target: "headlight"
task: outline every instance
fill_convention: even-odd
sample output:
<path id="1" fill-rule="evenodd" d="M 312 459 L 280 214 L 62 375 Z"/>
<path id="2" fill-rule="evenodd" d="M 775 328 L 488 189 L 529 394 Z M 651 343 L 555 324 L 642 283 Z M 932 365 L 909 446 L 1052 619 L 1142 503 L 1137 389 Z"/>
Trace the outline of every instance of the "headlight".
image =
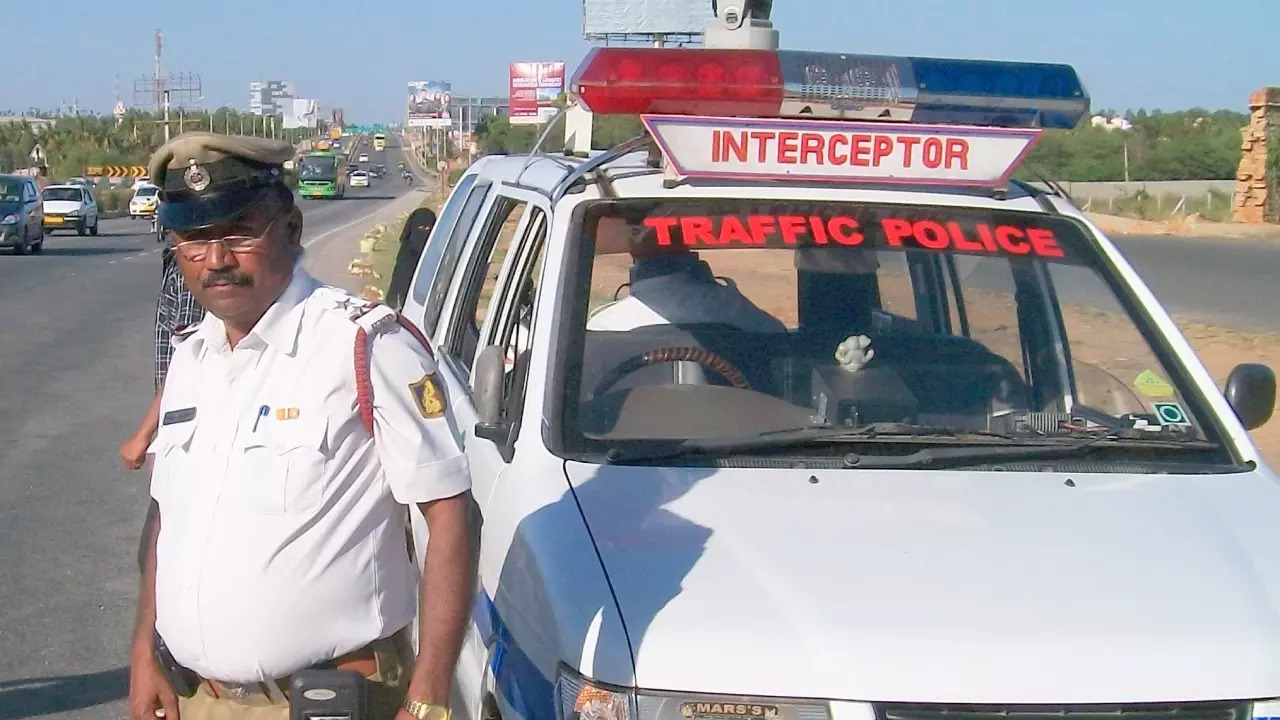
<path id="1" fill-rule="evenodd" d="M 557 682 L 558 720 L 714 720 L 729 718 L 736 720 L 829 720 L 830 712 L 826 703 L 809 701 L 750 699 L 738 697 L 720 697 L 685 694 L 660 693 L 608 686 L 586 679 L 571 670 L 562 668 Z"/>
<path id="2" fill-rule="evenodd" d="M 4 216 L 3 220 L 0 220 L 0 224 L 17 224 L 19 220 L 17 215 L 12 214 Z"/>

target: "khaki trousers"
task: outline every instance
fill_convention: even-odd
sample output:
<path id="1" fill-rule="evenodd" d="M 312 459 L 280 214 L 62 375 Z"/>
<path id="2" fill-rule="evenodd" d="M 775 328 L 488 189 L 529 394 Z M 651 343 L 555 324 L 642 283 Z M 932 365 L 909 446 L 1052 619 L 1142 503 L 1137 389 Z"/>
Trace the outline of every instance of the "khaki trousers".
<path id="1" fill-rule="evenodd" d="M 288 705 L 272 700 L 264 695 L 257 695 L 243 699 L 215 697 L 208 684 L 202 681 L 193 697 L 179 699 L 180 720 L 289 720 L 290 712 Z M 367 679 L 367 717 L 371 720 L 393 720 L 403 704 L 410 674 L 407 670 L 407 659 L 390 650 L 376 651 L 377 671 Z"/>

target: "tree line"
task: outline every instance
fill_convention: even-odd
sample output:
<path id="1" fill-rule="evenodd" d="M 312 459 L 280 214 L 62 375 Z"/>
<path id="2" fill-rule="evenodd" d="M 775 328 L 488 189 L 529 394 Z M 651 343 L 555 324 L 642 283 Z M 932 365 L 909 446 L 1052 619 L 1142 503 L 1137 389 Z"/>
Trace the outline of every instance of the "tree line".
<path id="1" fill-rule="evenodd" d="M 1235 177 L 1240 158 L 1241 130 L 1250 122 L 1248 114 L 1227 110 L 1212 111 L 1198 108 L 1173 112 L 1137 110 L 1122 115 L 1133 126 L 1129 129 L 1095 128 L 1087 117 L 1074 130 L 1047 130 L 1024 162 L 1022 176 L 1033 180 L 1037 174 L 1056 181 L 1121 181 L 1127 179 L 1135 182 L 1169 180 L 1227 180 Z M 488 118 L 476 130 L 480 154 L 507 154 L 526 153 L 533 147 L 541 126 L 512 125 L 504 116 Z M 629 116 L 594 117 L 593 147 L 601 150 L 642 131 L 639 118 Z M 541 149 L 553 152 L 562 150 L 563 132 L 558 128 L 552 131 Z M 1280 132 L 1276 133 L 1272 156 L 1280 158 Z M 1097 115 L 1116 117 L 1117 113 L 1104 110 Z"/>
<path id="2" fill-rule="evenodd" d="M 47 176 L 57 180 L 83 175 L 87 166 L 117 166 L 145 165 L 153 151 L 163 143 L 165 122 L 155 113 L 130 110 L 120 119 L 110 116 L 84 115 L 49 118 L 49 124 L 20 121 L 0 123 L 0 172 L 9 172 L 31 166 L 30 154 L 38 143 L 47 158 Z M 168 126 L 171 136 L 185 130 L 202 130 L 299 140 L 315 131 L 304 129 L 282 130 L 281 117 L 269 118 L 223 108 L 213 111 L 195 112 L 171 109 Z"/>

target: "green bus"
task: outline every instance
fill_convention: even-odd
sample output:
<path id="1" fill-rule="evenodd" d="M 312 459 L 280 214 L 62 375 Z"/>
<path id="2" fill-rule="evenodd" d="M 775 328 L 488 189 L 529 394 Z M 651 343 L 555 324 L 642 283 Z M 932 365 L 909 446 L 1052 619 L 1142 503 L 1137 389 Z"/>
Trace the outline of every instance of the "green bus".
<path id="1" fill-rule="evenodd" d="M 346 178 L 346 168 L 343 154 L 329 151 L 314 151 L 303 154 L 297 164 L 298 194 L 304 198 L 341 198 L 345 196 Z"/>

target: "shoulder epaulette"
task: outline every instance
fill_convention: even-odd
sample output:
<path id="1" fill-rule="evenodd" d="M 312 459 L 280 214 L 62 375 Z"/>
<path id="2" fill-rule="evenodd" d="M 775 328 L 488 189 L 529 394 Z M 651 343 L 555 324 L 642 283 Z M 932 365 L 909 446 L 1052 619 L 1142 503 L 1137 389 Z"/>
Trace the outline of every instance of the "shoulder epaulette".
<path id="1" fill-rule="evenodd" d="M 354 350 L 354 366 L 359 414 L 366 429 L 372 434 L 374 430 L 373 401 L 373 389 L 370 372 L 370 336 L 378 334 L 393 326 L 398 326 L 410 334 L 434 361 L 435 355 L 428 339 L 412 322 L 387 305 L 356 299 L 357 303 L 349 309 L 348 316 L 358 327 L 356 334 Z"/>

